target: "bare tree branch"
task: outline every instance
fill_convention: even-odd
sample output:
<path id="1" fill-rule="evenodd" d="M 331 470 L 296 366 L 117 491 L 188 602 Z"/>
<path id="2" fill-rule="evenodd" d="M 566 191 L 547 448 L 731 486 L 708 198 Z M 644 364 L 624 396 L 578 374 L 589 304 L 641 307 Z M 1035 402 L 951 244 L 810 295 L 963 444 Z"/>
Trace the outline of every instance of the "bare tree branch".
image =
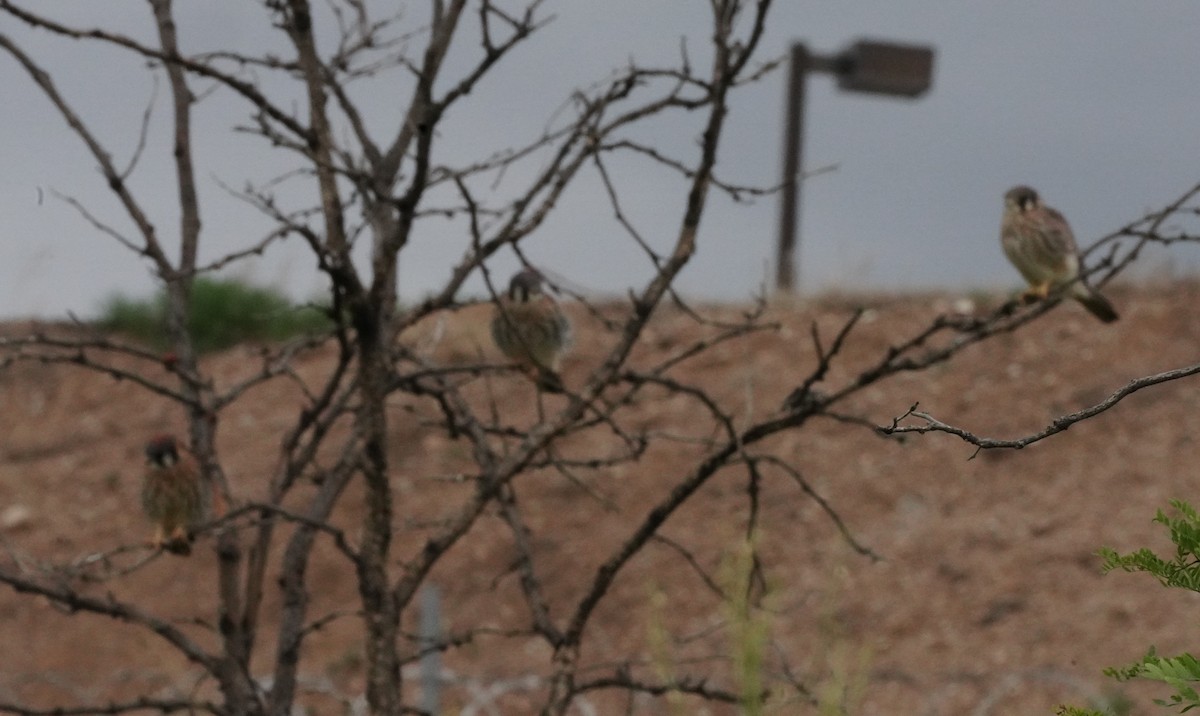
<path id="1" fill-rule="evenodd" d="M 1073 425 L 1109 410 L 1130 395 L 1148 387 L 1189 377 L 1200 373 L 1200 364 L 1189 366 L 1134 379 L 1115 391 L 1101 402 L 1081 410 L 1061 416 L 1041 430 L 1023 437 L 1012 439 L 996 439 L 977 436 L 966 430 L 943 423 L 927 413 L 917 410 L 917 403 L 902 415 L 894 419 L 890 425 L 877 427 L 880 432 L 887 434 L 942 432 L 952 434 L 977 447 L 971 458 L 975 457 L 981 450 L 1003 448 L 1020 449 L 1066 430 Z M 922 421 L 917 425 L 900 425 L 908 416 Z"/>
<path id="2" fill-rule="evenodd" d="M 188 529 L 216 543 L 215 614 L 190 614 L 181 627 L 131 604 L 87 591 L 125 585 L 163 553 L 126 543 L 66 559 L 45 557 L 16 537 L 0 539 L 10 565 L 0 567 L 0 583 L 50 601 L 58 610 L 93 613 L 153 633 L 204 670 L 204 685 L 220 702 L 159 697 L 42 709 L 0 702 L 0 709 L 22 714 L 193 710 L 232 715 L 289 714 L 313 700 L 383 714 L 429 712 L 413 704 L 406 666 L 434 654 L 511 653 L 531 665 L 528 677 L 502 685 L 520 692 L 522 708 L 554 716 L 650 697 L 737 709 L 756 696 L 719 686 L 737 678 L 729 653 L 716 644 L 737 625 L 720 618 L 700 630 L 663 626 L 684 653 L 671 670 L 654 669 L 654 658 L 603 643 L 605 609 L 639 600 L 628 591 L 647 555 L 693 577 L 663 587 L 670 600 L 696 599 L 714 610 L 733 606 L 746 621 L 769 613 L 780 565 L 758 540 L 776 526 L 772 500 L 801 496 L 859 556 L 881 559 L 807 476 L 813 470 L 770 439 L 820 419 L 884 434 L 947 432 L 982 449 L 1025 446 L 1104 412 L 1137 390 L 1200 373 L 1200 365 L 1136 379 L 1093 407 L 1060 418 L 1039 432 L 1009 441 L 980 437 L 913 408 L 879 429 L 849 400 L 869 387 L 952 360 L 968 347 L 1023 329 L 1057 306 L 1063 290 L 1032 306 L 1011 302 L 973 315 L 939 314 L 862 360 L 851 350 L 863 337 L 863 308 L 815 321 L 791 350 L 797 357 L 788 396 L 762 395 L 752 368 L 735 367 L 719 385 L 704 376 L 705 363 L 737 346 L 746 355 L 786 335 L 768 316 L 765 297 L 738 311 L 701 309 L 683 300 L 675 283 L 698 249 L 712 189 L 741 203 L 775 189 L 724 181 L 717 161 L 736 89 L 773 71 L 779 59 L 758 60 L 770 0 L 709 0 L 713 21 L 702 51 L 681 37 L 678 60 L 654 67 L 630 62 L 566 97 L 549 119 L 510 147 L 486 148 L 470 159 L 443 149 L 462 138 L 447 117 L 532 38 L 555 27 L 543 1 L 429 0 L 427 16 L 412 21 L 409 6 L 383 17 L 362 0 L 266 0 L 260 8 L 286 48 L 282 55 L 214 47 L 189 56 L 188 27 L 176 27 L 170 0 L 150 0 L 157 45 L 114 30 L 73 28 L 9 0 L 0 0 L 0 13 L 68 40 L 91 40 L 148 61 L 168 82 L 178 231 L 161 236 L 128 186 L 146 170 L 154 97 L 136 118 L 142 129 L 128 166 L 118 171 L 102 140 L 19 40 L 20 25 L 0 33 L 0 47 L 25 71 L 86 149 L 133 225 L 128 228 L 65 198 L 94 230 L 149 258 L 170 302 L 169 355 L 76 326 L 0 338 L 0 371 L 29 363 L 79 368 L 122 380 L 176 404 L 188 423 L 191 450 L 230 508 Z M 330 285 L 320 304 L 333 325 L 328 331 L 213 360 L 195 355 L 188 326 L 192 282 L 200 273 L 229 268 L 296 238 Z M 519 368 L 476 347 L 474 330 L 495 311 L 462 291 L 480 277 L 493 304 L 506 293 L 494 260 L 508 254 L 544 272 L 555 293 L 579 300 L 571 312 L 598 332 L 587 356 L 568 357 L 563 395 L 542 395 Z M 195 175 L 207 158 L 193 151 L 195 84 L 236 98 L 238 115 L 225 124 L 288 160 L 266 180 L 215 183 L 258 211 L 269 227 L 202 264 L 205 213 Z M 539 266 L 534 238 L 579 178 L 590 176 L 623 242 L 644 252 L 655 275 L 621 301 L 593 301 L 574 279 Z M 1192 241 L 1200 185 L 1091 246 L 1089 273 L 1102 284 L 1133 263 L 1147 246 Z M 665 249 L 626 212 L 616 157 L 658 166 L 687 192 Z M 497 555 L 481 569 L 500 607 L 482 616 L 463 613 L 437 638 L 411 627 L 422 588 Z M 413 306 L 397 301 L 398 261 L 433 220 L 461 228 L 461 254 L 435 291 Z M 729 524 L 748 564 L 729 584 L 709 573 L 722 551 L 670 526 L 727 477 L 736 487 Z M 274 423 L 254 437 L 271 465 L 258 480 L 217 450 L 218 438 L 240 429 L 233 409 L 269 399 L 294 410 L 287 424 Z M 311 671 L 319 634 L 361 643 L 348 689 Z M 793 672 L 781 641 L 769 640 L 778 651 L 759 696 L 815 705 L 818 700 Z M 657 121 L 700 135 L 691 157 L 645 139 Z M 599 527 L 595 536 L 562 533 L 554 499 L 565 499 Z M 333 607 L 319 600 L 330 569 L 358 596 Z M 362 92 L 404 93 L 403 104 L 379 115 Z M 564 570 L 560 550 L 583 543 L 591 556 Z M 649 478 L 655 489 L 632 499 L 622 480 Z M 413 450 L 438 455 L 437 469 L 414 469 Z M 653 413 L 668 404 L 687 418 L 673 423 Z M 472 675 L 441 676 L 465 692 Z M 456 338 L 452 318 L 473 325 Z M 274 97 L 297 97 L 292 110 Z M 438 324 L 421 338 L 422 320 Z"/>

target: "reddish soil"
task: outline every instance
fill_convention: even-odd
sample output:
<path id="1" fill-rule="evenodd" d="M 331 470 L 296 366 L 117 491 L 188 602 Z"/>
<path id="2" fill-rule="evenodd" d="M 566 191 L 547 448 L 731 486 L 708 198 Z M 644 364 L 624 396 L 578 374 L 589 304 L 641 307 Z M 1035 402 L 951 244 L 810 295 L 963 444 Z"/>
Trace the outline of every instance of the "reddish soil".
<path id="1" fill-rule="evenodd" d="M 1200 382 L 1190 378 L 1140 391 L 1102 415 L 1024 450 L 980 453 L 948 434 L 885 439 L 862 427 L 822 418 L 756 447 L 782 457 L 840 515 L 854 538 L 884 558 L 876 562 L 853 551 L 820 506 L 783 470 L 764 467 L 759 514 L 771 642 L 765 675 L 779 696 L 773 714 L 816 713 L 795 699 L 778 672 L 783 654 L 794 676 L 818 697 L 853 714 L 1049 714 L 1055 705 L 1119 692 L 1135 701 L 1135 713 L 1150 713 L 1161 686 L 1114 683 L 1101 669 L 1133 662 L 1153 643 L 1162 654 L 1195 648 L 1195 594 L 1164 589 L 1148 575 L 1100 574 L 1096 549 L 1171 548 L 1152 516 L 1173 497 L 1196 500 Z M 137 545 L 151 533 L 137 506 L 142 442 L 164 428 L 184 434 L 180 409 L 137 386 L 69 366 L 20 362 L 0 371 L 0 562 L 49 578 L 51 564 L 76 563 L 80 572 L 97 573 L 87 556 L 129 546 L 110 560 L 115 570 L 146 556 Z M 1200 285 L 1184 283 L 1112 292 L 1123 320 L 1104 327 L 1074 305 L 1064 305 L 1022 330 L 968 349 L 944 366 L 894 377 L 855 396 L 840 409 L 884 425 L 919 400 L 923 411 L 985 437 L 1016 437 L 1038 431 L 1055 417 L 1094 404 L 1133 378 L 1198 362 L 1200 335 L 1194 328 Z M 516 484 L 552 617 L 562 623 L 597 567 L 704 452 L 694 440 L 715 434 L 695 402 L 651 392 L 623 417 L 625 427 L 659 437 L 639 464 L 581 473 L 577 483 L 548 470 L 524 475 Z M 146 695 L 216 697 L 200 670 L 149 630 L 87 614 L 68 614 L 45 599 L 0 587 L 0 703 L 92 704 Z M 711 390 L 742 420 L 765 417 L 813 366 L 810 323 L 830 337 L 856 302 L 871 306 L 826 382 L 833 387 L 957 302 L 950 296 L 828 298 L 772 307 L 766 317 L 783 327 L 727 342 L 679 366 L 675 378 Z M 655 543 L 632 560 L 593 619 L 583 660 L 603 675 L 617 661 L 633 662 L 639 678 L 712 674 L 711 686 L 730 689 L 728 611 L 675 548 Z M 471 468 L 469 447 L 419 425 L 438 412 L 427 400 L 398 396 L 392 413 L 397 555 L 409 556 L 472 489 L 454 478 Z M 510 531 L 491 513 L 433 571 L 448 632 L 486 625 L 504 629 L 527 627 Z M 361 634 L 352 572 L 324 539 L 310 567 L 313 618 L 347 611 L 310 636 L 302 659 L 311 714 L 344 713 L 334 697 L 361 691 Z M 540 686 L 526 675 L 545 672 L 548 647 L 534 639 L 479 636 L 443 659 L 454 678 L 441 697 L 446 713 L 524 714 Z M 206 648 L 215 648 L 215 558 L 209 538 L 188 558 L 165 556 L 81 590 L 101 600 L 110 594 L 180 626 Z M 293 384 L 282 381 L 250 392 L 222 417 L 220 460 L 242 500 L 261 497 L 281 434 L 303 403 Z M 661 531 L 714 579 L 728 581 L 748 507 L 746 470 L 730 468 L 715 476 Z M 481 312 L 464 310 L 416 341 L 439 359 L 473 361 L 488 355 Z M 701 334 L 679 311 L 663 310 L 632 362 L 642 368 Z M 485 407 L 490 393 L 517 424 L 533 421 L 530 383 L 509 373 L 474 385 L 468 395 Z M 579 339 L 564 369 L 568 385 L 579 383 L 616 337 L 576 309 Z M 635 699 L 632 707 L 600 690 L 586 696 L 595 713 L 732 714 L 730 707 Z M 254 347 L 241 347 L 205 360 L 218 385 L 229 385 L 259 367 Z M 271 577 L 257 665 L 270 669 L 278 598 Z M 610 433 L 566 440 L 564 456 L 591 455 L 617 446 Z M 362 499 L 356 484 L 334 520 L 354 543 Z M 332 364 L 329 352 L 297 358 L 297 374 L 313 381 Z M 735 316 L 736 307 L 711 307 L 711 315 Z"/>

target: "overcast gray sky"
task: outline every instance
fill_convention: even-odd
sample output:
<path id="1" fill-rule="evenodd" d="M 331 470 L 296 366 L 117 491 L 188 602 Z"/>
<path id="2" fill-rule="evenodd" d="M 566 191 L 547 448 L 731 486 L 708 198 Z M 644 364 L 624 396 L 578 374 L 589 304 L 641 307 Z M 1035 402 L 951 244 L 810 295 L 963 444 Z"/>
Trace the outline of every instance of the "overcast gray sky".
<path id="1" fill-rule="evenodd" d="M 852 3 L 776 0 L 760 58 L 781 55 L 796 38 L 817 52 L 832 52 L 863 36 L 932 45 L 937 50 L 933 89 L 917 101 L 842 94 L 826 76 L 809 79 L 805 164 L 808 170 L 835 164 L 838 169 L 805 182 L 799 278 L 805 291 L 943 288 L 959 290 L 1016 286 L 1019 280 L 1002 255 L 997 237 L 1002 193 L 1014 183 L 1030 183 L 1069 218 L 1081 243 L 1087 243 L 1181 194 L 1200 179 L 1200 84 L 1195 75 L 1200 63 L 1200 3 L 1190 0 L 1124 3 L 1083 0 L 980 0 L 973 2 L 862 0 Z M 113 291 L 147 295 L 154 287 L 147 264 L 95 230 L 52 192 L 73 196 L 119 228 L 128 225 L 83 146 L 11 57 L 0 53 L 0 316 L 90 314 Z M 707 3 L 658 0 L 563 1 L 545 3 L 557 19 L 504 63 L 448 120 L 446 156 L 479 156 L 536 135 L 573 89 L 599 80 L 632 58 L 644 64 L 674 63 L 683 36 L 699 52 L 708 31 Z M 27 30 L 5 16 L 0 27 L 54 73 L 63 91 L 123 165 L 132 154 L 152 82 L 142 63 L 95 43 L 70 42 Z M 589 178 L 570 191 L 557 214 L 528 243 L 531 258 L 575 287 L 597 293 L 613 293 L 650 276 L 645 260 L 616 225 L 599 183 Z M 230 129 L 248 116 L 245 107 L 217 91 L 197 107 L 197 143 L 201 160 L 205 253 L 209 258 L 257 239 L 266 226 L 252 210 L 226 196 L 218 181 L 237 187 L 272 174 L 271 158 L 257 140 Z M 697 298 L 738 299 L 752 295 L 772 270 L 778 210 L 775 197 L 740 206 L 716 197 L 702 228 L 698 256 L 680 280 L 684 293 Z M 784 74 L 777 73 L 736 94 L 718 173 L 729 182 L 772 185 L 779 177 Z M 177 1 L 183 49 L 285 47 L 252 2 Z M 617 184 L 627 209 L 653 242 L 668 243 L 678 224 L 685 186 L 659 170 L 622 170 Z M 467 241 L 460 227 L 429 223 L 402 256 L 401 294 L 412 299 L 442 282 Z M 156 122 L 132 184 L 165 238 L 176 230 L 168 126 Z M 139 0 L 107 0 L 103 3 L 30 3 L 81 26 L 94 24 L 144 37 L 151 31 L 148 8 Z M 325 286 L 303 248 L 282 246 L 238 273 L 304 297 Z M 653 129 L 675 156 L 691 158 L 698 125 L 685 118 L 679 126 Z M 377 89 L 363 99 L 383 117 L 393 117 L 407 93 Z M 1151 267 L 1192 270 L 1197 257 L 1176 253 L 1150 256 Z M 166 86 L 160 86 L 155 110 L 166 120 Z M 503 275 L 515 264 L 501 256 L 494 266 Z M 454 46 L 469 54 L 472 42 Z"/>

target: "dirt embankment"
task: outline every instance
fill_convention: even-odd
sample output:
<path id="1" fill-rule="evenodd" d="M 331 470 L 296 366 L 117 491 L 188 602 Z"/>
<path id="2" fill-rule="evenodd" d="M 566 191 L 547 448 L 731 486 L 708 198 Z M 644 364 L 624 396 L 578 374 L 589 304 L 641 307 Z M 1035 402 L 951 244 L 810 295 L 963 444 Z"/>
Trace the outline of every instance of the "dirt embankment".
<path id="1" fill-rule="evenodd" d="M 1118 688 L 1100 670 L 1134 660 L 1152 643 L 1164 654 L 1195 647 L 1194 595 L 1162 588 L 1146 575 L 1099 575 L 1096 549 L 1169 545 L 1150 518 L 1174 496 L 1199 501 L 1195 466 L 1200 462 L 1200 381 L 1190 379 L 1146 389 L 1096 418 L 1024 450 L 981 453 L 945 434 L 888 441 L 860 427 L 823 419 L 769 442 L 839 513 L 855 537 L 885 558 L 876 563 L 853 553 L 812 499 L 781 473 L 767 478 L 761 516 L 775 646 L 812 689 L 841 688 L 853 714 L 1036 714 Z M 142 540 L 148 532 L 137 505 L 142 442 L 149 433 L 182 428 L 179 410 L 133 385 L 65 366 L 17 364 L 0 373 L 0 523 L 6 561 L 34 569 Z M 1054 417 L 1095 403 L 1134 377 L 1196 363 L 1200 356 L 1200 286 L 1183 284 L 1114 292 L 1123 319 L 1105 327 L 1074 305 L 1063 305 L 1027 329 L 969 348 L 944 367 L 897 377 L 858 394 L 845 409 L 884 424 L 916 402 L 940 419 L 989 437 L 1014 437 L 1038 431 Z M 46 600 L 0 589 L 0 701 L 73 702 L 192 692 L 198 671 L 153 634 L 105 618 L 63 614 Z M 517 483 L 555 619 L 564 617 L 590 571 L 666 491 L 692 448 L 650 450 L 643 462 L 592 480 L 587 491 L 550 473 Z M 649 550 L 630 565 L 592 627 L 595 661 L 622 656 L 675 664 L 685 674 L 691 641 L 654 655 L 650 635 L 663 626 L 719 652 L 721 640 L 705 633 L 726 617 L 704 588 L 675 589 L 698 579 L 693 568 L 666 548 Z M 678 379 L 705 386 L 756 416 L 772 411 L 812 365 L 809 325 L 838 326 L 850 301 L 829 299 L 770 309 L 783 328 L 722 345 L 679 368 Z M 428 521 L 443 515 L 465 489 L 446 478 L 466 464 L 465 448 L 408 420 L 431 406 L 407 398 L 396 403 L 397 553 L 410 555 Z M 506 531 L 491 518 L 437 570 L 447 628 L 462 628 L 486 612 L 499 624 L 526 625 Z M 213 644 L 214 555 L 202 544 L 191 559 L 167 558 L 90 590 L 137 602 Z M 238 491 L 248 499 L 260 495 L 281 432 L 295 416 L 302 399 L 283 382 L 250 393 L 221 420 L 220 456 Z M 745 475 L 732 471 L 711 482 L 663 531 L 715 574 L 744 522 Z M 876 297 L 830 378 L 843 378 L 956 302 L 956 296 Z M 445 666 L 463 679 L 442 700 L 451 709 L 471 704 L 467 680 L 477 685 L 512 683 L 547 656 L 532 640 L 526 646 L 479 644 L 447 653 Z M 314 689 L 351 694 L 362 685 L 358 620 L 346 616 L 313 635 L 304 654 L 307 684 Z M 355 590 L 333 550 L 321 548 L 314 558 L 312 616 L 356 608 Z M 632 420 L 660 435 L 694 433 L 695 408 L 684 401 L 646 401 Z M 582 379 L 611 337 L 577 310 L 579 341 L 565 368 L 567 382 Z M 685 342 L 697 327 L 680 314 L 658 315 L 636 360 L 647 360 Z M 455 317 L 441 352 L 473 361 L 484 340 L 481 319 L 467 311 Z M 253 350 L 239 348 L 206 360 L 218 383 L 252 370 Z M 528 409 L 529 386 L 514 375 L 491 385 L 499 404 Z M 351 536 L 362 501 L 355 491 L 336 518 Z M 301 358 L 296 370 L 311 378 L 329 367 L 329 354 Z M 519 687 L 493 701 L 500 713 L 522 714 Z M 1122 684 L 1142 713 L 1155 689 Z M 264 636 L 271 634 L 275 594 L 265 608 Z M 332 700 L 317 701 L 315 713 L 340 713 Z M 662 713 L 662 702 L 649 702 L 636 713 Z M 654 603 L 659 592 L 672 594 L 668 608 Z M 259 652 L 267 665 L 274 649 L 268 641 Z"/>

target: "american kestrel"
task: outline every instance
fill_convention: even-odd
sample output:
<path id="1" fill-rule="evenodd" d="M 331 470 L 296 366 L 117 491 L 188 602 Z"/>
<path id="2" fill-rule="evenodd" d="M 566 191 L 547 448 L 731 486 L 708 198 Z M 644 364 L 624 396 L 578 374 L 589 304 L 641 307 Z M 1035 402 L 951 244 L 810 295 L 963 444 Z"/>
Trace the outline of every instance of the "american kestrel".
<path id="1" fill-rule="evenodd" d="M 169 435 L 159 435 L 150 440 L 145 447 L 147 465 L 142 484 L 142 503 L 145 514 L 156 524 L 152 546 L 178 554 L 190 554 L 190 530 L 205 520 L 206 507 L 198 468 L 190 456 L 180 454 L 175 438 Z"/>
<path id="2" fill-rule="evenodd" d="M 530 373 L 540 388 L 550 392 L 563 392 L 564 388 L 558 372 L 559 361 L 570 344 L 571 330 L 569 321 L 554 299 L 543 291 L 543 277 L 535 270 L 527 268 L 512 276 L 507 293 L 498 302 L 491 324 L 491 331 L 495 343 L 504 354 Z"/>
<path id="3" fill-rule="evenodd" d="M 1031 286 L 1026 295 L 1030 297 L 1045 298 L 1052 289 L 1066 286 L 1068 295 L 1081 303 L 1090 312 L 1105 323 L 1117 320 L 1118 314 L 1108 300 L 1084 282 L 1080 274 L 1080 260 L 1073 234 L 1065 219 L 1059 212 L 1043 203 L 1035 190 L 1024 185 L 1011 188 L 1005 195 L 1005 205 L 1001 230 L 1001 241 L 1005 254 Z"/>

